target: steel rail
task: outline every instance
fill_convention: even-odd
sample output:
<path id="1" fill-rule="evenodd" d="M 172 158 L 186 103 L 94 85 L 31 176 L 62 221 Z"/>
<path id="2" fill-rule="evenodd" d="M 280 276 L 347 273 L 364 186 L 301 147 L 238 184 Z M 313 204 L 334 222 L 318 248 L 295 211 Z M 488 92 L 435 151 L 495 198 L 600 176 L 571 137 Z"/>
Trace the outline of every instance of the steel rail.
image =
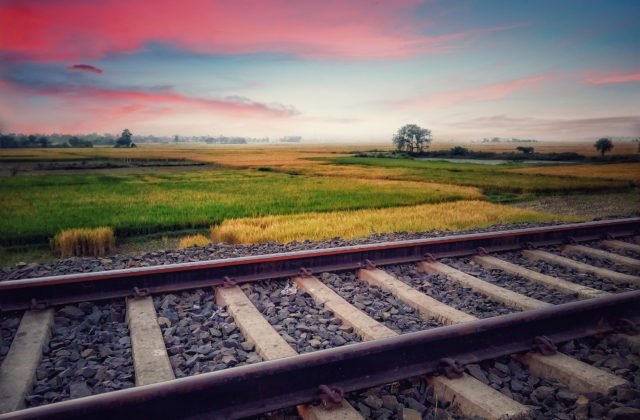
<path id="1" fill-rule="evenodd" d="M 529 350 L 536 336 L 547 336 L 555 343 L 614 330 L 622 318 L 636 323 L 640 318 L 640 290 L 513 314 L 407 334 L 385 339 L 314 352 L 293 357 L 188 377 L 167 382 L 101 394 L 0 415 L 0 419 L 72 419 L 153 418 L 238 418 L 311 401 L 317 398 L 319 385 L 337 386 L 349 391 L 380 385 L 402 379 L 436 372 L 442 358 L 451 358 L 462 364 L 473 363 L 501 356 Z"/>
<path id="2" fill-rule="evenodd" d="M 206 261 L 45 277 L 0 282 L 0 311 L 18 310 L 80 302 L 118 298 L 140 294 L 169 292 L 224 284 L 226 276 L 240 283 L 292 276 L 298 274 L 303 267 L 314 273 L 361 268 L 363 261 L 369 260 L 381 265 L 407 263 L 418 261 L 430 254 L 437 258 L 474 255 L 480 247 L 489 252 L 516 250 L 530 245 L 539 246 L 629 236 L 640 233 L 640 218 L 622 219 L 560 225 L 495 232 L 479 233 L 314 250 Z"/>

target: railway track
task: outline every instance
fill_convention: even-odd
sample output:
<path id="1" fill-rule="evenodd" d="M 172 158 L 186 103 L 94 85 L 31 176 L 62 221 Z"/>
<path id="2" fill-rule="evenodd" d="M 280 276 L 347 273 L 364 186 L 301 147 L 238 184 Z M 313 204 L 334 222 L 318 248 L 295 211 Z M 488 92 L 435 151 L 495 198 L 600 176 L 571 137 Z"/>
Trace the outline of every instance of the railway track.
<path id="1" fill-rule="evenodd" d="M 448 418 L 452 417 L 519 418 L 632 418 L 640 413 L 640 339 L 637 328 L 640 314 L 640 219 L 635 218 L 475 234 L 141 268 L 0 282 L 0 321 L 7 354 L 0 361 L 0 418 L 108 418 L 121 417 L 164 418 L 237 418 L 273 412 L 284 418 L 297 406 L 297 415 L 306 418 Z"/>

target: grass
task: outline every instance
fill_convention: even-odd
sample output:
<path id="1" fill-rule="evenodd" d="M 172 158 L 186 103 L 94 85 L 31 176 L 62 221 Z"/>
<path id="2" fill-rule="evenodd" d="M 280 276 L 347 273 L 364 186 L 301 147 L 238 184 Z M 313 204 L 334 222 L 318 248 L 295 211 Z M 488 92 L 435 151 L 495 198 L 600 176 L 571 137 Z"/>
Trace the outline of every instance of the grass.
<path id="1" fill-rule="evenodd" d="M 11 246 L 45 242 L 62 229 L 111 226 L 119 237 L 173 230 L 207 227 L 230 218 L 372 208 L 380 208 L 442 202 L 481 197 L 480 191 L 473 188 L 394 181 L 298 176 L 253 170 L 212 170 L 183 172 L 162 171 L 124 175 L 91 174 L 77 175 L 23 175 L 1 178 L 0 190 L 3 200 L 0 210 L 0 245 Z"/>
<path id="2" fill-rule="evenodd" d="M 538 173 L 531 173 L 523 174 L 507 170 L 521 167 L 517 165 L 488 165 L 468 163 L 455 163 L 443 161 L 427 161 L 404 159 L 343 157 L 330 158 L 330 162 L 341 165 L 357 165 L 362 167 L 385 168 L 389 170 L 388 179 L 420 181 L 439 183 L 447 183 L 480 188 L 489 193 L 496 192 L 527 193 L 574 192 L 614 190 L 628 189 L 628 183 L 601 179 L 589 179 L 561 176 L 545 175 Z"/>
<path id="3" fill-rule="evenodd" d="M 257 243 L 270 241 L 285 242 L 308 240 L 326 240 L 337 236 L 346 239 L 365 237 L 373 233 L 422 231 L 435 229 L 442 230 L 446 229 L 455 230 L 492 225 L 499 222 L 518 222 L 527 221 L 538 222 L 554 220 L 576 221 L 581 219 L 570 217 L 559 217 L 540 212 L 518 209 L 482 201 L 464 200 L 450 203 L 431 204 L 383 209 L 374 209 L 325 213 L 315 213 L 226 220 L 222 224 L 211 228 L 211 239 L 215 242 L 242 243 Z"/>
<path id="4" fill-rule="evenodd" d="M 631 181 L 636 183 L 640 183 L 640 163 L 619 163 L 615 164 L 595 164 L 573 165 L 567 165 L 542 167 L 524 168 L 512 171 L 523 174 L 540 174 L 558 176 L 566 176 L 586 178 L 594 178 Z"/>
<path id="5" fill-rule="evenodd" d="M 180 239 L 178 246 L 179 249 L 182 249 L 195 246 L 203 247 L 209 245 L 210 241 L 207 237 L 201 234 L 192 235 L 186 236 Z"/>
<path id="6" fill-rule="evenodd" d="M 100 227 L 91 229 L 84 228 L 63 230 L 54 236 L 51 242 L 52 250 L 63 258 L 74 256 L 103 256 L 115 247 L 115 238 L 113 230 L 108 227 Z"/>

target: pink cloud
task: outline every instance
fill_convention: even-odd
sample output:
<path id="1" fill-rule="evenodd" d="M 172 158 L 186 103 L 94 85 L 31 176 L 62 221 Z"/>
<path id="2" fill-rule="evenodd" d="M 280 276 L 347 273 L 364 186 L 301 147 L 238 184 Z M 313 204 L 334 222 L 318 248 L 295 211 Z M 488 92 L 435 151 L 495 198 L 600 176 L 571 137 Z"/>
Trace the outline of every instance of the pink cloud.
<path id="1" fill-rule="evenodd" d="M 0 8 L 0 51 L 33 60 L 80 60 L 97 59 L 112 53 L 131 53 L 139 50 L 148 42 L 162 42 L 194 52 L 232 54 L 267 52 L 281 52 L 309 58 L 399 58 L 456 48 L 455 42 L 483 33 L 513 28 L 509 27 L 488 28 L 430 37 L 423 34 L 428 23 L 420 19 L 415 10 L 422 0 L 402 0 L 374 2 L 367 0 L 333 0 L 311 1 L 267 0 L 183 0 L 157 0 L 151 3 L 145 0 L 112 0 L 90 1 L 49 0 L 45 2 L 37 0 L 8 0 Z"/>
<path id="2" fill-rule="evenodd" d="M 445 107 L 465 103 L 500 100 L 526 88 L 537 85 L 541 83 L 556 79 L 552 76 L 541 75 L 511 80 L 483 86 L 449 91 L 436 93 L 399 102 L 394 105 L 400 108 L 422 108 Z"/>
<path id="3" fill-rule="evenodd" d="M 583 83 L 594 85 L 614 84 L 631 83 L 640 81 L 640 71 L 629 73 L 596 74 L 595 72 L 589 71 L 587 77 L 583 81 Z"/>

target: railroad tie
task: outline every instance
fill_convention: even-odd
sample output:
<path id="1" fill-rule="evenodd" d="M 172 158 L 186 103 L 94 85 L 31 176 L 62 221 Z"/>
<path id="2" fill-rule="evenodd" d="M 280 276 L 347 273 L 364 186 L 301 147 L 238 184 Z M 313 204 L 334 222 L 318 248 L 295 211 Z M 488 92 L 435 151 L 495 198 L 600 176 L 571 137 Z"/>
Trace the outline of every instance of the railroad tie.
<path id="1" fill-rule="evenodd" d="M 626 380 L 608 372 L 597 368 L 561 353 L 546 356 L 536 353 L 527 353 L 521 356 L 515 356 L 517 359 L 526 364 L 533 373 L 538 376 L 555 379 L 566 385 L 571 389 L 580 393 L 595 392 L 599 392 L 605 395 L 618 386 L 630 384 Z"/>
<path id="2" fill-rule="evenodd" d="M 423 319 L 434 319 L 439 322 L 446 325 L 455 324 L 464 322 L 475 321 L 475 317 L 443 303 L 415 289 L 384 271 L 380 269 L 360 269 L 357 273 L 358 279 L 370 285 L 387 290 L 397 298 L 418 311 Z"/>
<path id="3" fill-rule="evenodd" d="M 461 378 L 451 380 L 441 376 L 428 377 L 439 397 L 451 402 L 455 400 L 455 405 L 464 415 L 473 416 L 479 416 L 491 419 L 524 418 L 530 414 L 530 410 L 525 406 L 511 399 L 467 374 L 463 374 Z M 358 309 L 354 307 L 315 277 L 296 277 L 294 280 L 298 287 L 309 293 L 316 302 L 334 311 L 334 314 L 346 324 L 352 326 L 355 331 L 366 333 L 360 336 L 365 340 L 375 340 L 399 335 L 398 334 L 374 320 Z M 451 316 L 453 312 L 447 310 L 447 316 Z"/>
<path id="4" fill-rule="evenodd" d="M 234 320 L 248 341 L 254 344 L 257 352 L 265 360 L 273 360 L 288 357 L 292 357 L 298 354 L 280 335 L 268 322 L 252 303 L 240 287 L 216 287 L 216 304 L 226 307 L 228 312 L 233 316 Z M 315 406 L 307 404 L 298 406 L 298 411 L 301 417 L 306 420 L 362 420 L 363 418 L 347 401 L 343 399 L 342 406 L 331 410 L 327 410 L 320 406 Z"/>
<path id="5" fill-rule="evenodd" d="M 626 266 L 633 269 L 640 269 L 640 260 L 620 255 L 602 250 L 581 245 L 567 245 L 563 247 L 563 253 L 570 255 L 579 255 L 581 254 L 596 258 L 604 259 L 613 263 Z"/>
<path id="6" fill-rule="evenodd" d="M 632 251 L 640 254 L 640 245 L 632 243 L 622 241 L 618 240 L 605 240 L 601 243 L 606 247 L 612 249 Z"/>
<path id="7" fill-rule="evenodd" d="M 576 261 L 544 251 L 536 250 L 524 250 L 522 253 L 524 257 L 533 260 L 540 260 L 549 263 L 570 268 L 583 273 L 589 273 L 601 278 L 607 279 L 620 284 L 629 284 L 640 285 L 640 277 L 621 273 L 615 271 L 594 266 Z"/>
<path id="8" fill-rule="evenodd" d="M 127 312 L 126 316 L 131 338 L 132 352 L 136 382 L 136 386 L 140 386 L 167 381 L 175 379 L 174 372 L 169 359 L 157 316 L 152 297 L 148 296 L 141 298 L 128 298 L 126 302 Z"/>
<path id="9" fill-rule="evenodd" d="M 510 307 L 521 310 L 526 310 L 537 309 L 550 306 L 550 304 L 513 292 L 509 290 L 492 284 L 477 278 L 454 268 L 439 262 L 419 262 L 417 265 L 420 270 L 429 274 L 438 274 L 445 275 L 450 279 L 463 286 L 485 295 Z"/>
<path id="10" fill-rule="evenodd" d="M 39 310 L 25 311 L 8 353 L 0 367 L 0 414 L 15 411 L 25 407 L 25 397 L 31 392 L 37 368 L 42 356 L 42 350 L 50 336 L 50 331 L 54 318 L 54 309 Z"/>
<path id="11" fill-rule="evenodd" d="M 573 294 L 577 295 L 579 299 L 588 299 L 596 297 L 608 295 L 608 292 L 592 288 L 551 276 L 540 273 L 489 255 L 475 255 L 472 260 L 488 269 L 500 270 L 506 273 L 514 275 L 559 291 L 568 294 Z"/>
<path id="12" fill-rule="evenodd" d="M 365 313 L 352 305 L 315 277 L 310 276 L 308 277 L 296 277 L 294 280 L 297 286 L 308 293 L 317 303 L 334 312 L 335 316 L 339 318 L 347 325 L 352 327 L 357 334 L 365 340 L 372 340 L 389 337 L 397 335 L 394 331 L 379 323 L 370 317 Z"/>
<path id="13" fill-rule="evenodd" d="M 550 356 L 546 356 L 529 352 L 518 359 L 528 365 L 533 373 L 539 376 L 556 379 L 564 383 L 570 388 L 580 392 L 601 392 L 606 395 L 613 388 L 628 383 L 626 380 L 561 353 L 557 353 Z M 358 278 L 368 282 L 365 278 L 379 277 L 379 286 L 393 293 L 392 289 L 387 287 L 387 283 L 394 284 L 391 280 L 400 281 L 382 270 L 367 270 L 361 269 L 358 274 Z M 467 315 L 474 320 L 479 319 L 471 315 Z M 404 301 L 402 295 L 397 295 L 398 298 Z M 637 337 L 635 336 L 620 336 L 625 337 Z M 439 308 L 434 308 L 435 312 Z"/>

